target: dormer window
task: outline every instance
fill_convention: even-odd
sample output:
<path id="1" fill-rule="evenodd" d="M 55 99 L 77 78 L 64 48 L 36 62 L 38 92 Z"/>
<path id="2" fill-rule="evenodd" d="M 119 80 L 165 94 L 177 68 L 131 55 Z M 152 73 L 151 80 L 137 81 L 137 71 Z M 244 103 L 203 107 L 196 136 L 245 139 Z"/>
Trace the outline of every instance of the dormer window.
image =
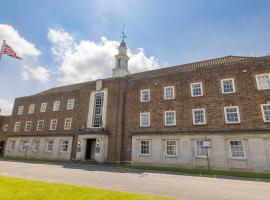
<path id="1" fill-rule="evenodd" d="M 41 112 L 46 112 L 47 103 L 42 103 L 41 105 L 40 112 L 43 113 Z"/>
<path id="2" fill-rule="evenodd" d="M 74 99 L 69 99 L 67 103 L 67 110 L 73 110 L 74 106 Z"/>
<path id="3" fill-rule="evenodd" d="M 19 106 L 18 111 L 18 115 L 22 115 L 23 114 L 24 106 Z"/>
<path id="4" fill-rule="evenodd" d="M 28 114 L 33 114 L 35 109 L 35 104 L 31 104 L 29 107 Z"/>

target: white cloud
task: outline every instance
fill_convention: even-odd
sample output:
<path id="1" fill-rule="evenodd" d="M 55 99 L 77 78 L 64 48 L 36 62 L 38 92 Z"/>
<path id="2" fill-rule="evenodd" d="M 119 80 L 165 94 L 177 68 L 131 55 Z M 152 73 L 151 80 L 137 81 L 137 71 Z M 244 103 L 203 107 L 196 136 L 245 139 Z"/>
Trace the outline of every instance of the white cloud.
<path id="1" fill-rule="evenodd" d="M 22 76 L 23 80 L 35 79 L 43 83 L 45 83 L 49 81 L 50 75 L 51 72 L 47 69 L 41 66 L 33 67 L 27 66 L 29 65 L 24 65 L 23 67 Z"/>
<path id="2" fill-rule="evenodd" d="M 102 78 L 110 77 L 115 64 L 115 57 L 119 45 L 119 41 L 113 41 L 109 40 L 105 37 L 101 37 L 100 42 L 96 42 L 87 40 L 83 40 L 76 42 L 73 36 L 67 32 L 61 29 L 51 29 L 50 27 L 48 34 L 48 38 L 52 45 L 52 52 L 56 57 L 56 59 L 59 63 L 59 71 L 61 78 L 60 77 L 61 82 L 66 83 L 70 83 L 87 81 Z M 128 56 L 130 57 L 129 64 L 129 68 L 132 73 L 147 70 L 158 68 L 158 60 L 154 57 L 147 57 L 144 52 L 143 48 L 138 48 L 138 52 L 134 53 L 128 49 Z"/>
<path id="3" fill-rule="evenodd" d="M 1 112 L 0 114 L 3 115 L 10 115 L 12 111 L 13 106 L 13 102 L 10 101 L 6 99 L 0 97 L 0 106 Z"/>
<path id="4" fill-rule="evenodd" d="M 1 41 L 6 40 L 7 44 L 11 46 L 17 53 L 20 56 L 37 56 L 41 54 L 41 52 L 34 46 L 36 45 L 32 43 L 26 40 L 26 39 L 19 35 L 18 31 L 14 29 L 11 25 L 4 24 L 0 24 L 0 42 L 3 42 Z"/>

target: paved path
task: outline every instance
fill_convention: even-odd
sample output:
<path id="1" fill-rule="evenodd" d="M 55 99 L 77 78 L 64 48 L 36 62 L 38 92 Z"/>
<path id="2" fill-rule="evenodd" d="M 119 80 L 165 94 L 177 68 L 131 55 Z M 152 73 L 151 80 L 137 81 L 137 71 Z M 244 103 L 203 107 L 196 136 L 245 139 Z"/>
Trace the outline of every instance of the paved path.
<path id="1" fill-rule="evenodd" d="M 211 200 L 270 200 L 270 182 L 262 182 L 242 180 L 225 179 L 183 175 L 146 172 L 138 170 L 130 170 L 104 165 L 70 163 L 66 163 L 62 165 L 32 164 L 28 163 L 5 161 L 0 161 L 0 175 L 6 175 L 19 177 L 36 180 L 62 182 L 76 185 L 80 185 L 124 191 L 136 193 L 152 194 L 173 197 L 178 199 Z"/>

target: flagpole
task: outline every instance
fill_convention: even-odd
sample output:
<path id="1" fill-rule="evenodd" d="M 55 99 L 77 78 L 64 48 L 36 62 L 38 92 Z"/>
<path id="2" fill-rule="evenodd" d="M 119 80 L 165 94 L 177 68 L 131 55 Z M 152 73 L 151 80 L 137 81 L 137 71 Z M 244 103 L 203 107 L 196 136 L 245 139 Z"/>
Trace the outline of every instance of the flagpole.
<path id="1" fill-rule="evenodd" d="M 0 60 L 1 60 L 4 49 L 6 42 L 4 39 L 3 42 L 0 54 Z"/>

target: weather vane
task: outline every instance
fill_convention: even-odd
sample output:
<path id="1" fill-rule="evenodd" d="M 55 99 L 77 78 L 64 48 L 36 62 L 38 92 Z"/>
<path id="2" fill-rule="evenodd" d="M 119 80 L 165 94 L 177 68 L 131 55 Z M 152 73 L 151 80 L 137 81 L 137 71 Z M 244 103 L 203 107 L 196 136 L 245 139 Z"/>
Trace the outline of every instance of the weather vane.
<path id="1" fill-rule="evenodd" d="M 123 26 L 122 36 L 121 36 L 123 43 L 126 37 L 127 39 L 125 32 L 125 23 Z"/>

